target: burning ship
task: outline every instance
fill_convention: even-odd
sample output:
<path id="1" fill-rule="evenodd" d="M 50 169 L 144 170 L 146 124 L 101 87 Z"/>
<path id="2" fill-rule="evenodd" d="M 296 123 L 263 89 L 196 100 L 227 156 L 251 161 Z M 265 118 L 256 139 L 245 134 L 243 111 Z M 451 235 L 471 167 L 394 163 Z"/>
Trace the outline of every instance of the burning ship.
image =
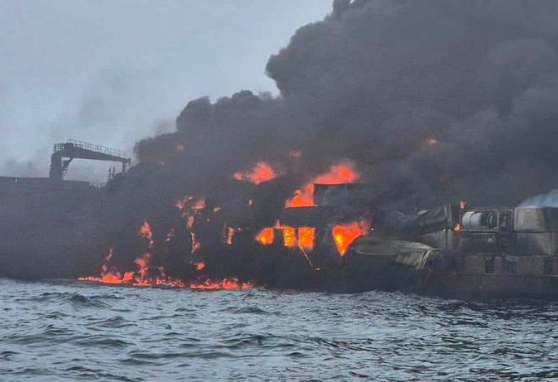
<path id="1" fill-rule="evenodd" d="M 379 289 L 450 295 L 480 296 L 498 294 L 556 297 L 558 278 L 558 208 L 539 207 L 495 208 L 473 208 L 462 202 L 412 213 L 374 207 L 369 201 L 369 186 L 358 182 L 360 176 L 351 161 L 342 161 L 298 189 L 280 206 L 270 206 L 266 196 L 280 174 L 267 163 L 259 162 L 250 171 L 233 173 L 228 187 L 203 197 L 187 196 L 153 212 L 141 207 L 142 202 L 122 204 L 122 197 L 149 171 L 161 171 L 160 167 L 138 166 L 125 173 L 131 161 L 122 152 L 71 140 L 55 146 L 49 179 L 2 178 L 2 233 L 4 245 L 0 258 L 2 276 L 28 279 L 51 278 L 78 278 L 85 281 L 142 286 L 165 285 L 198 289 L 246 288 L 255 286 L 340 292 L 355 292 Z M 80 158 L 122 163 L 122 174 L 112 172 L 107 186 L 96 187 L 88 183 L 62 180 L 71 160 Z"/>
<path id="2" fill-rule="evenodd" d="M 136 285 L 164 285 L 208 289 L 257 286 L 348 292 L 375 289 L 419 291 L 426 293 L 555 295 L 557 235 L 556 209 L 537 207 L 473 207 L 478 206 L 516 206 L 530 195 L 545 194 L 556 184 L 558 100 L 557 2 L 547 1 L 503 0 L 470 4 L 466 0 L 421 2 L 413 1 L 335 0 L 331 14 L 298 30 L 285 47 L 270 57 L 264 72 L 274 81 L 281 95 L 257 94 L 245 90 L 212 101 L 207 97 L 191 100 L 176 119 L 176 130 L 139 141 L 134 149 L 139 163 L 100 189 L 85 183 L 63 181 L 63 175 L 76 151 L 89 159 L 110 159 L 128 166 L 125 156 L 73 141 L 56 147 L 49 179 L 0 178 L 0 238 L 0 275 L 32 279 L 57 277 Z"/>

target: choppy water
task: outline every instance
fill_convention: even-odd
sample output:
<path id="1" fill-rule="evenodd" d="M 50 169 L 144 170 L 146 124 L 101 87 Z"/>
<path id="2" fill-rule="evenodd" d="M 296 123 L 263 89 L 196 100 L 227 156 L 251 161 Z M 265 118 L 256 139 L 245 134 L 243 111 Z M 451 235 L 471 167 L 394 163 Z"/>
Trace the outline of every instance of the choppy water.
<path id="1" fill-rule="evenodd" d="M 79 282 L 29 283 L 0 280 L 0 381 L 206 381 L 229 380 L 312 381 L 329 380 L 422 381 L 472 381 L 514 380 L 535 381 L 558 378 L 558 303 L 531 301 L 475 303 L 380 292 L 351 295 L 339 295 L 259 290 L 214 292 L 105 286 Z"/>

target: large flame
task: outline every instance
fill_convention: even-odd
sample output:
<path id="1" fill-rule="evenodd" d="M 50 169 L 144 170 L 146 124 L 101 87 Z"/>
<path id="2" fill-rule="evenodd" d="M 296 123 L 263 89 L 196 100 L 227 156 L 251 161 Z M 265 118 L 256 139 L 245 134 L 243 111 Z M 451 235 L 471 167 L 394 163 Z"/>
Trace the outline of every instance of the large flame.
<path id="1" fill-rule="evenodd" d="M 340 255 L 343 256 L 346 254 L 347 247 L 358 237 L 368 235 L 370 231 L 370 224 L 368 221 L 363 220 L 359 221 L 354 221 L 350 223 L 338 225 L 334 226 L 332 230 L 332 235 Z"/>
<path id="2" fill-rule="evenodd" d="M 314 178 L 311 182 L 307 183 L 300 189 L 296 190 L 294 196 L 286 202 L 285 207 L 310 207 L 314 206 L 313 196 L 314 192 L 314 184 L 334 184 L 353 183 L 360 179 L 360 174 L 354 169 L 354 163 L 348 160 L 344 160 L 338 164 L 331 166 L 329 171 Z"/>
<path id="3" fill-rule="evenodd" d="M 233 178 L 237 180 L 248 181 L 258 185 L 258 184 L 272 180 L 280 174 L 267 163 L 263 162 L 258 162 L 251 170 L 244 172 L 238 172 L 233 175 Z"/>

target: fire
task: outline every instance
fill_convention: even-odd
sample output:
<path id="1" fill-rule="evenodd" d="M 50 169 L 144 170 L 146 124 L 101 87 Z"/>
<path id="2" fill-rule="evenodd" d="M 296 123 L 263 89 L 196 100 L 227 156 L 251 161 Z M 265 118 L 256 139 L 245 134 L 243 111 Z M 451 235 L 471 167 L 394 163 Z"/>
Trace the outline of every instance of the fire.
<path id="1" fill-rule="evenodd" d="M 179 209 L 181 210 L 190 202 L 195 198 L 192 196 L 188 196 L 184 198 L 176 201 L 175 206 Z"/>
<path id="2" fill-rule="evenodd" d="M 252 288 L 256 285 L 251 282 L 241 282 L 236 278 L 227 278 L 220 280 L 213 280 L 209 279 L 201 280 L 194 282 L 189 285 L 190 289 L 201 290 L 210 290 L 233 289 L 247 289 Z"/>
<path id="3" fill-rule="evenodd" d="M 191 252 L 192 254 L 199 250 L 201 247 L 201 243 L 198 242 L 194 233 L 192 232 L 190 232 L 192 244 Z"/>
<path id="4" fill-rule="evenodd" d="M 270 165 L 264 162 L 258 162 L 253 169 L 250 170 L 243 173 L 239 172 L 235 173 L 233 176 L 234 179 L 242 181 L 248 181 L 258 185 L 258 184 L 272 180 L 280 174 L 274 170 Z"/>
<path id="5" fill-rule="evenodd" d="M 370 229 L 368 221 L 355 221 L 350 223 L 341 225 L 337 225 L 333 227 L 332 231 L 332 235 L 338 250 L 341 256 L 345 255 L 347 248 L 355 239 L 361 236 L 368 235 Z"/>
<path id="6" fill-rule="evenodd" d="M 438 144 L 438 140 L 435 138 L 429 138 L 425 140 L 425 143 L 430 146 L 434 146 L 434 145 Z"/>
<path id="7" fill-rule="evenodd" d="M 274 232 L 273 228 L 265 228 L 257 235 L 255 240 L 259 242 L 264 245 L 269 245 L 273 243 L 274 239 Z"/>
<path id="8" fill-rule="evenodd" d="M 298 238 L 299 246 L 305 248 L 311 249 L 314 245 L 314 239 L 315 229 L 313 228 L 306 227 L 302 227 L 298 229 Z"/>
<path id="9" fill-rule="evenodd" d="M 176 287 L 185 287 L 184 282 L 175 278 L 167 276 L 162 268 L 155 268 L 152 273 L 149 268 L 149 263 L 151 259 L 151 255 L 148 252 L 134 260 L 137 270 L 122 273 L 116 270 L 109 271 L 108 263 L 112 257 L 112 249 L 107 258 L 107 263 L 103 264 L 101 275 L 98 277 L 81 277 L 77 280 L 84 281 L 90 281 L 108 284 L 129 284 L 135 286 L 142 286 L 165 285 Z"/>
<path id="10" fill-rule="evenodd" d="M 213 280 L 200 277 L 196 281 L 186 282 L 179 278 L 168 276 L 165 271 L 164 267 L 154 267 L 150 265 L 152 258 L 150 251 L 146 252 L 134 260 L 134 264 L 136 269 L 125 272 L 121 272 L 110 265 L 114 255 L 114 249 L 111 248 L 106 257 L 99 276 L 79 277 L 78 280 L 95 282 L 107 284 L 123 284 L 146 287 L 162 285 L 179 288 L 204 289 L 210 290 L 227 289 L 247 289 L 255 286 L 254 282 L 241 282 L 236 278 L 225 278 L 221 280 Z M 153 234 L 149 224 L 146 220 L 139 230 L 138 235 L 149 240 L 149 249 L 154 248 Z M 206 266 L 204 262 L 192 262 L 198 272 L 203 270 Z M 199 243 L 195 243 L 195 236 L 193 236 L 194 241 L 193 250 L 199 247 Z M 175 232 L 171 231 L 167 236 L 168 239 Z"/>
<path id="11" fill-rule="evenodd" d="M 232 245 L 232 241 L 235 233 L 235 229 L 231 227 L 227 227 L 226 237 L 225 239 L 225 243 L 228 245 Z"/>
<path id="12" fill-rule="evenodd" d="M 184 152 L 185 148 L 184 144 L 183 144 L 179 142 L 177 142 L 175 150 L 180 153 Z"/>
<path id="13" fill-rule="evenodd" d="M 153 249 L 154 244 L 153 235 L 151 228 L 148 222 L 144 220 L 144 223 L 140 229 L 138 233 L 138 235 L 139 235 L 149 240 L 149 247 Z"/>
<path id="14" fill-rule="evenodd" d="M 462 228 L 460 224 L 457 224 L 454 228 L 453 230 L 456 231 L 460 231 Z"/>
<path id="15" fill-rule="evenodd" d="M 294 247 L 296 239 L 295 234 L 295 229 L 291 227 L 285 226 L 283 227 L 283 231 L 284 245 L 287 247 Z"/>
<path id="16" fill-rule="evenodd" d="M 319 175 L 310 182 L 306 184 L 300 189 L 296 191 L 292 199 L 288 200 L 285 206 L 288 207 L 310 207 L 314 206 L 313 197 L 315 183 L 324 184 L 334 184 L 353 183 L 360 179 L 360 175 L 354 168 L 353 162 L 346 160 L 338 164 L 332 165 L 327 173 Z"/>
<path id="17" fill-rule="evenodd" d="M 195 217 L 199 210 L 202 210 L 206 208 L 205 198 L 198 198 L 191 196 L 186 196 L 186 197 L 175 202 L 175 206 L 182 211 L 182 217 L 186 218 L 186 226 L 188 230 L 192 229 L 194 223 Z M 214 212 L 219 212 L 217 211 L 214 208 Z"/>
<path id="18" fill-rule="evenodd" d="M 190 209 L 195 210 L 205 209 L 205 198 L 198 198 L 191 196 L 186 196 L 185 198 L 177 200 L 175 203 L 175 205 L 178 209 L 183 210 L 187 207 Z"/>

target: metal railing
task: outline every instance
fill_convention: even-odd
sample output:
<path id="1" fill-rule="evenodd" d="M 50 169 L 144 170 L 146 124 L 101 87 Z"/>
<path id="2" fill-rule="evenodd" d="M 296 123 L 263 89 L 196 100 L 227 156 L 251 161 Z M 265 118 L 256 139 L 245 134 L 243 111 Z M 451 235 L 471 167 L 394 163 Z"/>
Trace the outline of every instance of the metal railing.
<path id="1" fill-rule="evenodd" d="M 95 152 L 109 155 L 126 159 L 126 154 L 124 151 L 110 148 L 85 142 L 71 139 L 68 139 L 67 144 L 71 144 L 76 147 L 79 148 Z M 55 151 L 61 151 L 64 149 L 63 144 L 55 144 Z"/>

